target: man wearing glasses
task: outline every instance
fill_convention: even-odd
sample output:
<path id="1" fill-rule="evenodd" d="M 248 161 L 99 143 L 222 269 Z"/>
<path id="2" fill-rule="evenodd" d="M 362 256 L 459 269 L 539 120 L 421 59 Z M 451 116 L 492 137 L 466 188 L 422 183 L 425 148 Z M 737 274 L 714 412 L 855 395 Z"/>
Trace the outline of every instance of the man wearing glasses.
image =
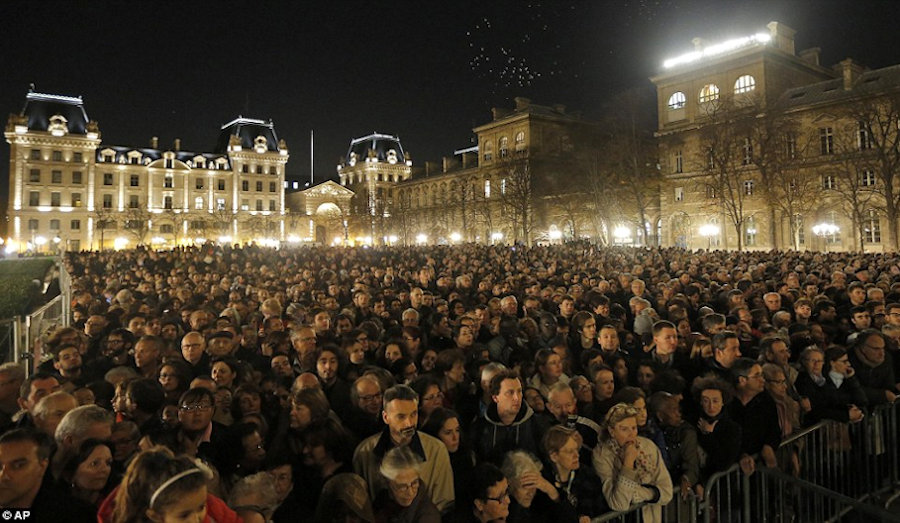
<path id="1" fill-rule="evenodd" d="M 849 352 L 849 359 L 863 390 L 867 397 L 870 406 L 894 402 L 897 397 L 897 382 L 895 378 L 891 356 L 886 350 L 886 340 L 880 332 L 872 329 L 861 331 L 856 339 L 853 350 Z"/>
<path id="2" fill-rule="evenodd" d="M 226 430 L 224 426 L 212 420 L 215 410 L 215 402 L 213 393 L 209 389 L 197 387 L 189 390 L 182 394 L 179 404 L 178 419 L 181 424 L 179 437 L 182 441 L 191 443 L 197 447 L 197 454 L 200 458 L 211 462 L 218 467 L 221 465 L 220 452 L 227 452 L 232 449 L 223 448 L 223 440 Z"/>

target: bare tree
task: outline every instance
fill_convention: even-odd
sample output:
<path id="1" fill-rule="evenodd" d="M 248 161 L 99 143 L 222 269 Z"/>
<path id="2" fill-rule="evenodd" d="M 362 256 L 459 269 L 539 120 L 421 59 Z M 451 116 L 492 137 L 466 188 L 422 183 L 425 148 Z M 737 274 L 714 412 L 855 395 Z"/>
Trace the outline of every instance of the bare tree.
<path id="1" fill-rule="evenodd" d="M 497 175 L 500 179 L 499 201 L 503 214 L 508 221 L 513 232 L 513 241 L 531 244 L 534 222 L 535 190 L 532 178 L 532 171 L 529 158 L 524 155 L 515 155 L 500 159 Z"/>
<path id="2" fill-rule="evenodd" d="M 151 212 L 145 208 L 137 207 L 128 207 L 121 214 L 121 220 L 125 231 L 135 242 L 138 246 L 144 245 L 149 229 L 149 222 L 153 216 Z"/>
<path id="3" fill-rule="evenodd" d="M 879 179 L 871 171 L 871 157 L 858 147 L 853 133 L 844 132 L 831 135 L 830 142 L 822 142 L 821 152 L 827 153 L 827 161 L 819 166 L 818 171 L 822 177 L 822 187 L 828 192 L 834 193 L 843 212 L 851 218 L 855 238 L 860 250 L 863 250 L 866 236 L 866 224 L 869 211 L 875 209 L 880 199 L 876 197 L 879 193 L 877 187 Z"/>
<path id="4" fill-rule="evenodd" d="M 100 243 L 99 250 L 103 251 L 105 240 L 105 231 L 112 226 L 117 224 L 117 213 L 111 208 L 106 208 L 102 206 L 95 206 L 93 211 L 91 213 L 94 223 L 94 229 L 100 232 Z"/>

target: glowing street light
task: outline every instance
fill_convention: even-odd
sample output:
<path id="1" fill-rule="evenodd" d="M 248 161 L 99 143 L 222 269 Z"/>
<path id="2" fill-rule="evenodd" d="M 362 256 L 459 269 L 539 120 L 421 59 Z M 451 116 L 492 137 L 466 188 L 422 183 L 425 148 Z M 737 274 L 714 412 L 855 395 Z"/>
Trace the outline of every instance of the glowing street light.
<path id="1" fill-rule="evenodd" d="M 459 242 L 462 238 L 460 233 L 456 232 L 454 232 L 450 234 L 450 238 L 452 242 Z"/>
<path id="2" fill-rule="evenodd" d="M 502 241 L 504 236 L 502 232 L 494 232 L 491 234 L 491 238 L 492 242 L 497 242 Z"/>
<path id="3" fill-rule="evenodd" d="M 419 244 L 424 244 L 428 241 L 428 237 L 425 233 L 420 233 L 416 235 L 416 242 Z"/>
<path id="4" fill-rule="evenodd" d="M 829 236 L 834 237 L 840 230 L 838 225 L 831 223 L 821 223 L 812 227 L 812 231 L 818 236 L 823 239 L 824 245 L 824 252 L 828 253 L 828 243 L 827 239 Z"/>
<path id="5" fill-rule="evenodd" d="M 700 235 L 708 239 L 708 250 L 711 249 L 711 242 L 713 237 L 719 235 L 720 229 L 718 225 L 712 224 L 706 224 L 699 227 L 699 231 Z"/>

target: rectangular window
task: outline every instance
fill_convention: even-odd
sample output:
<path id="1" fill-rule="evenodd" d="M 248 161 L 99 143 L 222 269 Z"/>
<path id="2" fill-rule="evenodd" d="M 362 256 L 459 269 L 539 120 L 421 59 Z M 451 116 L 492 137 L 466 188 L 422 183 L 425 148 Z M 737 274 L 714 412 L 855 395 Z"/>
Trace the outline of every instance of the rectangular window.
<path id="1" fill-rule="evenodd" d="M 249 181 L 245 180 L 243 180 L 242 183 L 242 190 L 245 191 L 249 191 Z"/>
<path id="2" fill-rule="evenodd" d="M 167 169 L 173 169 L 174 167 L 174 159 L 168 158 L 167 157 L 164 161 L 164 167 Z"/>
<path id="3" fill-rule="evenodd" d="M 72 162 L 77 163 L 83 163 L 83 154 L 80 152 L 74 152 L 73 151 Z"/>
<path id="4" fill-rule="evenodd" d="M 55 207 L 59 207 L 61 204 L 61 193 L 59 192 L 52 192 L 51 195 L 51 206 Z"/>
<path id="5" fill-rule="evenodd" d="M 72 174 L 72 184 L 75 185 L 79 185 L 83 183 L 82 180 L 82 172 L 80 171 L 73 171 Z"/>
<path id="6" fill-rule="evenodd" d="M 173 197 L 168 195 L 163 197 L 163 205 L 165 209 L 172 209 L 173 207 Z"/>
<path id="7" fill-rule="evenodd" d="M 139 206 L 139 196 L 137 195 L 129 195 L 129 208 L 133 209 L 137 209 Z"/>
<path id="8" fill-rule="evenodd" d="M 277 175 L 277 169 L 275 166 L 271 166 L 270 169 L 270 174 L 273 175 Z"/>
<path id="9" fill-rule="evenodd" d="M 504 178 L 502 179 L 501 180 L 501 184 L 500 191 L 501 195 L 505 195 L 506 193 L 506 185 L 507 187 L 506 179 Z"/>
<path id="10" fill-rule="evenodd" d="M 833 130 L 831 127 L 819 128 L 820 144 L 820 151 L 822 155 L 830 155 L 834 154 Z"/>
<path id="11" fill-rule="evenodd" d="M 745 180 L 743 183 L 743 191 L 746 196 L 750 196 L 753 195 L 754 185 L 754 181 L 750 180 Z"/>
<path id="12" fill-rule="evenodd" d="M 837 181 L 835 176 L 830 174 L 826 174 L 822 176 L 822 188 L 825 190 L 832 190 L 836 189 L 837 185 Z"/>
<path id="13" fill-rule="evenodd" d="M 41 158 L 41 151 L 38 149 L 31 149 L 30 154 L 30 159 L 33 160 L 40 160 Z"/>
<path id="14" fill-rule="evenodd" d="M 862 187 L 874 187 L 876 184 L 876 179 L 874 170 L 869 169 L 864 169 L 860 174 L 859 185 Z"/>
<path id="15" fill-rule="evenodd" d="M 113 205 L 113 199 L 111 194 L 104 194 L 102 198 L 102 207 L 105 209 L 111 209 Z"/>
<path id="16" fill-rule="evenodd" d="M 876 211 L 870 210 L 864 222 L 864 234 L 863 234 L 865 243 L 881 243 L 881 235 L 880 218 Z"/>
<path id="17" fill-rule="evenodd" d="M 70 230 L 80 230 L 81 228 L 81 224 L 80 220 L 76 219 L 70 221 Z"/>
<path id="18" fill-rule="evenodd" d="M 678 174 L 683 173 L 683 155 L 682 150 L 677 150 L 674 154 L 673 162 L 674 166 L 674 173 Z"/>
<path id="19" fill-rule="evenodd" d="M 258 211 L 262 211 L 263 209 L 263 204 L 262 200 L 256 200 L 256 210 Z"/>
<path id="20" fill-rule="evenodd" d="M 749 165 L 753 163 L 753 148 L 751 140 L 749 138 L 745 138 L 742 145 L 742 165 Z"/>
<path id="21" fill-rule="evenodd" d="M 140 160 L 139 157 L 135 156 L 131 156 L 130 158 L 129 156 L 129 163 L 134 165 L 138 165 Z"/>
<path id="22" fill-rule="evenodd" d="M 40 205 L 40 193 L 37 191 L 30 191 L 29 194 L 29 206 L 33 206 L 32 207 Z"/>
<path id="23" fill-rule="evenodd" d="M 708 199 L 712 199 L 716 198 L 716 188 L 712 186 L 706 186 L 706 196 Z"/>
<path id="24" fill-rule="evenodd" d="M 72 207 L 81 207 L 82 205 L 82 194 L 80 193 L 72 193 L 71 196 L 71 203 Z"/>
<path id="25" fill-rule="evenodd" d="M 240 209 L 243 211 L 248 211 L 249 209 L 249 200 L 244 199 L 244 200 L 241 201 L 241 205 Z"/>
<path id="26" fill-rule="evenodd" d="M 139 187 L 139 175 L 133 174 L 131 175 L 130 176 L 130 186 L 133 187 Z"/>
<path id="27" fill-rule="evenodd" d="M 276 192 L 277 185 L 276 182 L 270 182 L 269 185 L 269 192 Z"/>
<path id="28" fill-rule="evenodd" d="M 103 176 L 103 185 L 106 186 L 112 186 L 114 182 L 113 175 L 113 173 L 104 173 Z"/>
<path id="29" fill-rule="evenodd" d="M 794 227 L 797 233 L 798 243 L 802 245 L 805 244 L 805 228 L 803 215 L 797 213 L 794 217 Z"/>
<path id="30" fill-rule="evenodd" d="M 261 165 L 257 165 L 256 168 L 256 174 L 263 174 L 263 166 Z"/>
<path id="31" fill-rule="evenodd" d="M 49 223 L 50 227 L 50 230 L 55 231 L 59 231 L 60 229 L 60 220 L 58 219 L 51 219 Z"/>
<path id="32" fill-rule="evenodd" d="M 164 224 L 160 225 L 160 233 L 167 234 L 172 234 L 174 231 L 174 226 L 171 224 Z"/>
<path id="33" fill-rule="evenodd" d="M 204 180 L 201 178 L 197 178 L 195 181 L 195 189 L 200 190 L 204 189 Z"/>
<path id="34" fill-rule="evenodd" d="M 835 228 L 837 231 L 833 234 L 825 236 L 826 244 L 836 244 L 841 242 L 840 232 L 840 228 Z M 838 213 L 835 211 L 828 211 L 826 214 L 826 222 L 833 225 L 837 223 L 838 217 Z"/>
<path id="35" fill-rule="evenodd" d="M 785 149 L 786 157 L 791 160 L 796 159 L 797 141 L 796 136 L 791 133 L 787 133 L 785 140 Z"/>
<path id="36" fill-rule="evenodd" d="M 52 161 L 59 162 L 63 161 L 62 152 L 60 152 L 62 151 L 54 150 L 51 155 Z"/>
<path id="37" fill-rule="evenodd" d="M 259 181 L 257 181 L 256 184 L 256 191 L 258 192 L 262 192 L 263 190 L 263 182 Z"/>
<path id="38" fill-rule="evenodd" d="M 861 121 L 860 120 L 859 124 L 857 136 L 857 143 L 859 150 L 866 150 L 872 148 L 872 144 L 871 135 L 868 127 L 865 122 Z"/>
<path id="39" fill-rule="evenodd" d="M 242 165 L 242 173 L 249 173 L 249 167 L 247 164 L 243 164 L 245 165 Z"/>
<path id="40" fill-rule="evenodd" d="M 744 245 L 748 247 L 756 246 L 757 234 L 757 230 L 756 226 L 755 219 L 749 217 L 744 224 L 745 238 Z"/>
<path id="41" fill-rule="evenodd" d="M 61 184 L 62 182 L 62 171 L 60 170 L 52 170 L 51 173 L 51 183 L 56 184 Z"/>
<path id="42" fill-rule="evenodd" d="M 221 179 L 217 180 L 217 189 L 220 191 L 224 191 L 226 188 L 226 183 L 224 179 Z"/>
<path id="43" fill-rule="evenodd" d="M 676 202 L 680 202 L 684 200 L 684 191 L 683 187 L 676 187 L 675 190 L 675 200 Z"/>
<path id="44" fill-rule="evenodd" d="M 38 169 L 31 169 L 29 172 L 29 183 L 39 183 L 41 182 L 40 175 L 40 170 Z"/>
<path id="45" fill-rule="evenodd" d="M 164 188 L 173 188 L 174 184 L 173 176 L 167 175 L 164 178 Z"/>
<path id="46" fill-rule="evenodd" d="M 203 210 L 204 208 L 204 201 L 202 197 L 196 197 L 195 200 L 195 210 Z"/>
<path id="47" fill-rule="evenodd" d="M 269 200 L 269 211 L 276 211 L 276 201 L 274 200 Z"/>
<path id="48" fill-rule="evenodd" d="M 38 231 L 39 227 L 39 220 L 37 219 L 29 219 L 28 224 L 28 230 L 32 232 Z"/>
<path id="49" fill-rule="evenodd" d="M 226 208 L 226 202 L 225 198 L 217 198 L 216 201 L 216 210 L 219 211 L 224 211 Z"/>
<path id="50" fill-rule="evenodd" d="M 485 180 L 484 185 L 484 197 L 486 198 L 490 198 L 491 194 L 491 181 L 489 180 Z"/>

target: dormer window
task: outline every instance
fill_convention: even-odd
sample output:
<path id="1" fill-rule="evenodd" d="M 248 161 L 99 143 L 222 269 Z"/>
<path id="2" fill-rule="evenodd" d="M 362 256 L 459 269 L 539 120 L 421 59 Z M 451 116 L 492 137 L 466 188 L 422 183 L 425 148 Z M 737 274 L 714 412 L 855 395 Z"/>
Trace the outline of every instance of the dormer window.
<path id="1" fill-rule="evenodd" d="M 396 164 L 398 160 L 396 150 L 392 149 L 387 152 L 387 160 L 389 164 Z"/>
<path id="2" fill-rule="evenodd" d="M 264 136 L 260 135 L 254 139 L 254 148 L 255 152 L 261 154 L 266 152 L 267 148 L 267 140 Z"/>
<path id="3" fill-rule="evenodd" d="M 499 143 L 499 149 L 500 157 L 508 157 L 508 137 L 505 136 L 500 138 Z"/>
<path id="4" fill-rule="evenodd" d="M 67 122 L 66 118 L 59 114 L 56 114 L 49 119 L 48 131 L 50 131 L 53 136 L 64 136 L 68 131 L 67 126 Z"/>
<path id="5" fill-rule="evenodd" d="M 357 162 L 357 153 L 355 152 L 351 152 L 349 160 L 349 165 L 354 167 Z"/>

